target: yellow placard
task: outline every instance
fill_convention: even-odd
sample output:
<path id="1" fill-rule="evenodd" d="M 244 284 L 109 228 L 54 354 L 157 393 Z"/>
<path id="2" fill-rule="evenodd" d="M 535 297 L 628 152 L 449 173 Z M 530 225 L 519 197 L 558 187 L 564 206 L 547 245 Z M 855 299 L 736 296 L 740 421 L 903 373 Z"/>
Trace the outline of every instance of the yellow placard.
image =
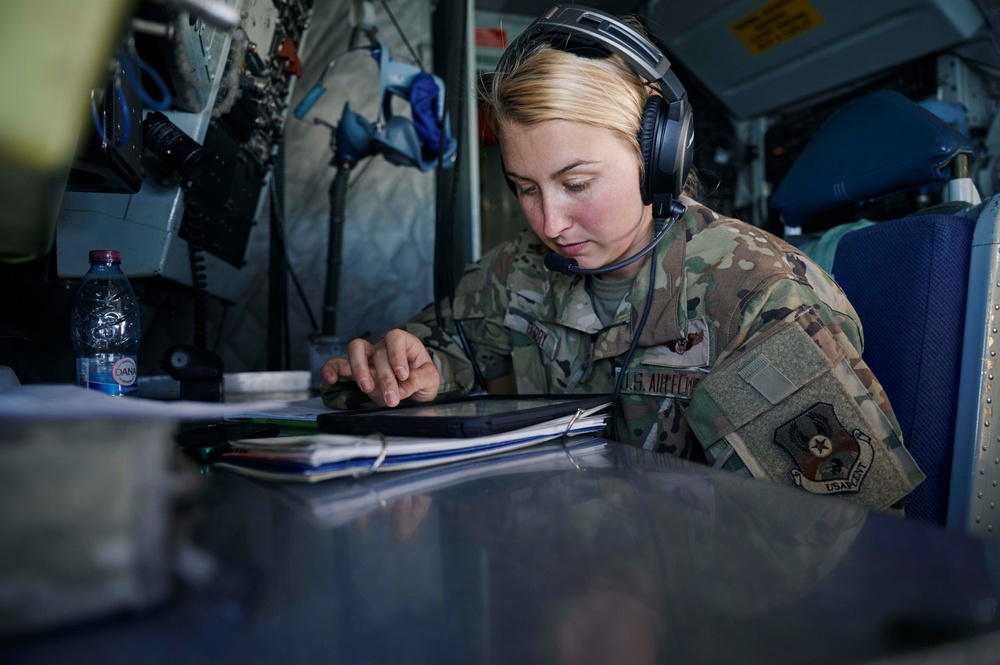
<path id="1" fill-rule="evenodd" d="M 822 24 L 825 20 L 807 0 L 774 0 L 728 26 L 736 36 L 753 54 L 757 55 L 788 41 Z"/>

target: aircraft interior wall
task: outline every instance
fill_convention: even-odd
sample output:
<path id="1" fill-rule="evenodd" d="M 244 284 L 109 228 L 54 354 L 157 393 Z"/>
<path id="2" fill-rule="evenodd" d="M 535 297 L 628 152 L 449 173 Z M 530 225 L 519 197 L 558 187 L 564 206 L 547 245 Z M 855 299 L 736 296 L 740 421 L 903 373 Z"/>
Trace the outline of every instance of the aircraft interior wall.
<path id="1" fill-rule="evenodd" d="M 162 112 L 222 162 L 203 202 L 226 222 L 209 229 L 201 277 L 191 269 L 189 191 L 158 179 L 156 158 L 127 141 L 107 155 L 94 155 L 89 98 L 76 109 L 82 133 L 73 162 L 73 176 L 56 212 L 52 247 L 25 260 L 25 252 L 2 263 L 0 356 L 26 381 L 72 381 L 67 312 L 89 249 L 108 243 L 123 244 L 124 266 L 141 298 L 144 326 L 141 374 L 159 374 L 161 354 L 173 343 L 191 343 L 199 333 L 230 371 L 308 368 L 323 312 L 334 149 L 330 127 L 339 121 L 345 102 L 371 121 L 378 115 L 378 66 L 363 51 L 345 54 L 361 7 L 370 13 L 378 35 L 398 61 L 433 63 L 432 41 L 455 39 L 453 34 L 432 34 L 432 12 L 465 5 L 421 0 L 383 4 L 333 0 L 328 2 L 227 0 L 219 5 L 242 12 L 243 33 L 231 33 L 192 19 L 176 28 L 174 51 L 148 47 L 164 40 L 133 26 L 133 18 L 164 26 L 177 19 L 175 3 L 141 2 L 117 9 L 128 28 L 102 46 L 112 63 L 117 49 L 138 34 L 139 52 L 168 79 L 175 104 Z M 666 0 L 654 3 L 592 3 L 600 9 L 637 12 L 660 37 L 690 95 L 695 112 L 696 165 L 707 205 L 780 234 L 785 232 L 780 215 L 768 205 L 770 197 L 824 120 L 846 103 L 876 89 L 893 89 L 914 100 L 957 108 L 975 150 L 968 169 L 983 199 L 999 191 L 998 58 L 991 25 L 973 0 L 957 3 L 896 0 L 853 13 L 830 0 L 724 1 L 698 4 Z M 378 335 L 432 300 L 435 214 L 438 174 L 395 165 L 375 155 L 351 170 L 346 197 L 342 271 L 338 300 L 337 339 Z M 480 251 L 515 232 L 524 222 L 498 171 L 498 148 L 483 133 L 460 136 L 463 176 L 480 175 Z M 807 233 L 858 218 L 890 219 L 939 202 L 941 188 L 919 188 L 840 209 L 802 230 Z M 472 40 L 501 32 L 511 39 L 539 9 L 532 3 L 502 0 L 477 1 Z M 771 42 L 763 42 L 764 13 L 801 11 L 812 17 L 812 24 L 791 24 Z M 121 104 L 114 93 L 120 72 L 95 77 L 102 112 L 112 118 Z M 186 88 L 174 79 L 181 56 L 197 60 L 203 80 Z M 152 110 L 126 82 L 122 102 L 141 108 L 131 122 L 136 132 Z M 500 51 L 495 43 L 478 42 L 474 50 L 481 71 L 488 70 Z M 302 120 L 293 114 L 321 77 L 326 91 Z M 282 226 L 272 225 L 274 197 L 282 200 Z M 471 84 L 461 80 L 448 94 L 469 96 Z M 475 215 L 458 212 L 459 224 L 475 223 Z M 918 42 L 911 52 L 899 50 L 900 40 Z M 304 31 L 290 17 L 309 15 Z M 301 74 L 287 74 L 293 59 L 301 65 Z M 25 188 L 7 177 L 8 192 Z M 285 36 L 292 37 L 293 51 L 283 52 Z M 35 178 L 37 192 L 52 185 Z M 273 242 L 280 228 L 286 246 Z"/>
<path id="2" fill-rule="evenodd" d="M 79 119 L 79 136 L 61 206 L 52 221 L 52 242 L 48 251 L 11 250 L 9 260 L 1 263 L 0 364 L 10 364 L 22 382 L 73 382 L 74 367 L 69 339 L 69 310 L 78 282 L 87 269 L 87 250 L 108 245 L 122 250 L 123 266 L 141 303 L 143 331 L 139 365 L 140 377 L 165 374 L 160 360 L 173 344 L 201 344 L 221 358 L 227 373 L 308 368 L 311 339 L 320 332 L 327 268 L 327 242 L 330 226 L 330 185 L 335 172 L 332 133 L 345 103 L 374 122 L 381 104 L 378 62 L 362 51 L 340 58 L 322 81 L 327 91 L 303 120 L 291 114 L 333 59 L 347 49 L 352 37 L 351 0 L 312 1 L 226 0 L 217 6 L 235 12 L 240 28 L 221 28 L 183 9 L 184 3 L 140 2 L 107 19 L 127 25 L 103 46 L 113 64 L 121 48 L 134 43 L 146 66 L 159 71 L 172 100 L 170 109 L 151 110 L 120 72 L 97 80 L 98 110 L 119 131 L 130 124 L 128 139 L 110 148 L 96 137 L 89 107 Z M 336 333 L 344 337 L 376 335 L 431 300 L 435 173 L 397 166 L 375 155 L 351 171 L 344 213 L 342 275 Z M 413 62 L 411 51 L 431 65 L 430 7 L 421 0 L 391 6 L 393 16 L 367 2 L 374 36 L 401 62 Z M 200 164 L 206 175 L 170 171 L 140 123 L 155 112 L 166 118 L 160 136 L 190 139 L 209 153 L 193 151 L 182 167 Z M 189 255 L 193 231 L 203 238 L 195 264 Z M 142 80 L 154 102 L 162 92 L 148 76 Z M 68 61 L 80 56 L 68 50 L 57 55 Z M 194 72 L 185 79 L 178 71 L 186 65 Z"/>

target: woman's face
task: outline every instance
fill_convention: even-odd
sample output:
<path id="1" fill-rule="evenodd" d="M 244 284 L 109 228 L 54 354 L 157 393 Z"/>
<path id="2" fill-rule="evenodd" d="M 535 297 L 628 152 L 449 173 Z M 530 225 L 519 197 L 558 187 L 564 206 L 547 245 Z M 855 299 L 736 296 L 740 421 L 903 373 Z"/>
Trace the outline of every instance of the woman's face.
<path id="1" fill-rule="evenodd" d="M 599 268 L 627 258 L 643 248 L 652 236 L 652 207 L 642 205 L 638 161 L 632 146 L 611 131 L 584 124 L 560 120 L 552 120 L 532 125 L 510 124 L 501 135 L 501 146 L 506 173 L 514 184 L 520 204 L 531 227 L 547 247 L 565 257 L 576 259 L 581 268 Z M 641 267 L 640 261 L 608 275 L 614 277 L 633 276 Z"/>

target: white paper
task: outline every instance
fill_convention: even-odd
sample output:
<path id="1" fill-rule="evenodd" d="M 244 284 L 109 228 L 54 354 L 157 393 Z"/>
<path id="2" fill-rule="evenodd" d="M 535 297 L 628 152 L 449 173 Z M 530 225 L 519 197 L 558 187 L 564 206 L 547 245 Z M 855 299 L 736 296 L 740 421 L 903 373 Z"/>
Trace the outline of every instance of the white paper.
<path id="1" fill-rule="evenodd" d="M 232 443 L 233 451 L 279 457 L 317 466 L 349 460 L 378 457 L 385 447 L 386 457 L 442 452 L 490 446 L 506 442 L 533 441 L 569 433 L 603 428 L 606 421 L 606 415 L 593 415 L 608 407 L 608 404 L 590 409 L 579 416 L 568 415 L 523 428 L 484 436 L 459 438 L 413 437 L 369 435 L 315 434 L 300 436 L 275 437 L 239 440 Z"/>
<path id="2" fill-rule="evenodd" d="M 0 391 L 0 420 L 28 420 L 41 421 L 87 419 L 192 420 L 220 419 L 248 412 L 263 411 L 273 412 L 289 406 L 288 401 L 269 401 L 234 403 L 214 403 L 179 400 L 173 401 L 154 400 L 135 397 L 116 397 L 70 384 L 28 384 Z"/>

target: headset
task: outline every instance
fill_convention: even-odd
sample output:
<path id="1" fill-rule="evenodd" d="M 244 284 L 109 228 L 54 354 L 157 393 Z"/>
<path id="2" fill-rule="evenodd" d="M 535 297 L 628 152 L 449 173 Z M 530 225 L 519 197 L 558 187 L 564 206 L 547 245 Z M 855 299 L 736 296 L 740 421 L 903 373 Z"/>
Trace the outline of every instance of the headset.
<path id="1" fill-rule="evenodd" d="M 660 96 L 650 96 L 644 107 L 639 136 L 644 177 L 640 187 L 643 205 L 652 205 L 655 220 L 671 219 L 667 224 L 657 223 L 657 231 L 651 243 L 638 253 L 619 263 L 595 269 L 578 268 L 574 259 L 568 259 L 555 253 L 546 256 L 545 264 L 548 269 L 566 274 L 596 274 L 614 271 L 632 263 L 648 253 L 657 245 L 685 208 L 675 200 L 682 191 L 692 163 L 694 131 L 693 118 L 686 92 L 661 49 L 633 27 L 612 15 L 580 5 L 556 5 L 526 28 L 505 50 L 496 68 L 497 73 L 509 70 L 522 54 L 541 43 L 585 57 L 604 57 L 617 54 L 640 76 L 651 84 L 659 83 Z M 508 186 L 516 193 L 515 185 L 508 179 Z"/>

